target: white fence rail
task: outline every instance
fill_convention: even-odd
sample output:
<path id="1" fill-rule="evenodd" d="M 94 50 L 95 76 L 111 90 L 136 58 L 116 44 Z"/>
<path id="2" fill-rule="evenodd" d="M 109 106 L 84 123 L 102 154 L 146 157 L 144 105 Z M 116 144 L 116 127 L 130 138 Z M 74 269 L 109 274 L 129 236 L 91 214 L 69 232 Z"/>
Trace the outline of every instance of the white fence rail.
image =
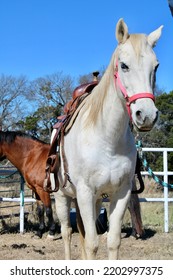
<path id="1" fill-rule="evenodd" d="M 162 152 L 163 154 L 163 171 L 161 171 L 157 172 L 153 171 L 155 175 L 162 176 L 163 176 L 163 181 L 168 184 L 168 176 L 173 176 L 173 171 L 168 171 L 168 154 L 169 152 L 173 152 L 173 148 L 142 148 L 143 153 L 148 152 Z M 169 209 L 168 207 L 170 202 L 173 202 L 173 198 L 169 198 L 168 196 L 169 192 L 168 187 L 164 187 L 164 197 L 160 198 L 140 198 L 140 202 L 163 202 L 164 204 L 164 230 L 166 233 L 169 232 Z M 28 198 L 24 197 L 24 183 L 21 178 L 20 191 L 20 198 L 6 198 L 0 197 L 0 202 L 6 201 L 11 202 L 19 202 L 20 204 L 20 232 L 23 233 L 24 231 L 24 203 L 27 202 L 35 202 L 36 200 L 32 198 Z M 149 175 L 148 172 L 142 172 L 142 175 Z"/>
<path id="2" fill-rule="evenodd" d="M 163 181 L 166 183 L 168 183 L 168 176 L 173 176 L 173 171 L 168 171 L 168 154 L 169 152 L 173 152 L 173 148 L 142 148 L 142 151 L 145 152 L 162 152 L 163 154 L 163 171 L 159 172 L 157 172 L 153 171 L 154 174 L 159 176 L 159 175 L 163 176 Z M 140 198 L 140 202 L 163 202 L 164 204 L 164 230 L 166 233 L 169 232 L 169 210 L 168 205 L 169 207 L 169 202 L 173 202 L 173 198 L 170 198 L 168 197 L 169 191 L 168 187 L 164 187 L 164 198 Z M 142 175 L 148 175 L 148 172 L 142 172 Z"/>

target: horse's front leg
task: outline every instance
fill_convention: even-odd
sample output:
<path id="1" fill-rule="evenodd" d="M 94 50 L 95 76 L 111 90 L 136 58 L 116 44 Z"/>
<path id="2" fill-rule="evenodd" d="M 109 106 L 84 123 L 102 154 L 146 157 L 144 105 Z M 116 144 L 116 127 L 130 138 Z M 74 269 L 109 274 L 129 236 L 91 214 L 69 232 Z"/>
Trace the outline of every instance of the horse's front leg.
<path id="1" fill-rule="evenodd" d="M 55 200 L 55 204 L 57 215 L 59 219 L 61 226 L 61 233 L 63 240 L 65 248 L 65 258 L 66 260 L 71 259 L 71 245 L 72 229 L 70 223 L 70 212 L 71 198 L 64 195 L 60 189 L 58 192 L 54 193 Z"/>
<path id="2" fill-rule="evenodd" d="M 37 200 L 37 213 L 39 221 L 39 228 L 36 233 L 36 237 L 37 236 L 40 238 L 42 238 L 42 236 L 45 230 L 44 215 L 44 207 L 43 203 L 39 200 Z"/>
<path id="3" fill-rule="evenodd" d="M 86 253 L 85 251 L 85 247 L 84 243 L 85 239 L 85 231 L 83 222 L 81 217 L 80 212 L 77 201 L 77 199 L 75 199 L 74 202 L 75 202 L 76 210 L 76 214 L 77 226 L 79 233 L 80 242 L 81 246 L 81 256 L 83 260 L 86 259 L 87 259 Z"/>
<path id="4" fill-rule="evenodd" d="M 38 185 L 37 187 L 37 191 L 36 196 L 37 199 L 41 199 L 42 203 L 44 204 L 46 215 L 48 219 L 48 223 L 49 231 L 48 238 L 53 238 L 55 234 L 55 224 L 52 211 L 51 202 L 51 198 L 49 193 L 44 191 L 42 187 L 41 189 Z M 41 210 L 38 210 L 40 222 L 42 227 L 43 227 L 44 221 L 44 214 L 43 209 L 39 209 Z"/>
<path id="5" fill-rule="evenodd" d="M 108 257 L 110 260 L 113 259 L 118 259 L 119 248 L 121 243 L 121 231 L 122 223 L 125 211 L 131 194 L 131 192 L 130 187 L 128 191 L 127 190 L 127 186 L 123 185 L 122 185 L 119 192 L 114 195 L 115 196 L 111 198 L 110 203 L 110 210 L 109 225 L 109 229 L 107 237 Z"/>
<path id="6" fill-rule="evenodd" d="M 84 225 L 85 235 L 84 244 L 84 248 L 86 259 L 96 259 L 96 255 L 98 248 L 98 237 L 95 224 L 96 220 L 96 211 L 95 202 L 92 194 L 89 189 L 84 187 L 86 186 L 80 185 L 80 191 L 78 191 L 77 198 L 78 203 L 81 217 Z"/>
<path id="7" fill-rule="evenodd" d="M 45 206 L 46 214 L 46 215 L 48 219 L 49 233 L 47 237 L 50 238 L 54 238 L 55 232 L 55 224 L 53 216 L 52 207 L 50 206 L 46 207 Z"/>

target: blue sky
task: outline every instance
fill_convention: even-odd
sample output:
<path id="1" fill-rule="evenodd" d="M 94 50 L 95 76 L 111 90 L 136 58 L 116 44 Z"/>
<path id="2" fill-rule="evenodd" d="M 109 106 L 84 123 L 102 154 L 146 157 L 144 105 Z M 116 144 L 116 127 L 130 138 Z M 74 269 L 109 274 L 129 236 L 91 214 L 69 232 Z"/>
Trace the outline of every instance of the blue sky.
<path id="1" fill-rule="evenodd" d="M 169 10 L 167 0 L 136 0 L 132 1 L 126 0 L 119 1 L 113 0 L 39 0 L 0 0 L 0 74 L 11 75 L 17 77 L 23 74 L 31 80 L 61 71 L 66 74 L 78 79 L 79 75 L 87 74 L 104 66 L 108 65 L 112 54 L 117 44 L 115 37 L 115 27 L 118 19 L 122 17 L 125 21 L 129 28 L 129 33 L 144 33 L 148 34 L 160 26 L 164 25 L 163 33 L 155 49 L 160 65 L 157 74 L 157 82 L 158 86 L 167 92 L 173 89 L 173 72 L 172 68 L 173 60 L 173 19 Z"/>

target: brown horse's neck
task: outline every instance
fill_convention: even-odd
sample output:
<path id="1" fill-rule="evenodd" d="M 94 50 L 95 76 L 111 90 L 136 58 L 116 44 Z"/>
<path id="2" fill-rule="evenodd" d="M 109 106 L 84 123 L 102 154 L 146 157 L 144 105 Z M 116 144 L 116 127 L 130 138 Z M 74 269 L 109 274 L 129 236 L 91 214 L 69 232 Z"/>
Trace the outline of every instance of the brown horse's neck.
<path id="1" fill-rule="evenodd" d="M 39 146 L 42 145 L 38 142 L 31 139 L 16 137 L 14 141 L 9 144 L 4 142 L 3 147 L 3 152 L 7 159 L 18 169 L 22 172 L 24 166 L 28 158 L 32 153 L 34 157 L 35 155 L 35 149 L 37 149 L 37 154 L 39 151 Z"/>
<path id="2" fill-rule="evenodd" d="M 20 169 L 21 165 L 21 161 L 22 162 L 25 155 L 25 151 L 26 149 L 23 144 L 21 140 L 19 144 L 18 141 L 17 136 L 15 140 L 15 141 L 9 144 L 9 143 L 4 142 L 3 147 L 3 152 L 6 157 L 16 168 Z M 27 157 L 27 154 L 26 155 Z"/>

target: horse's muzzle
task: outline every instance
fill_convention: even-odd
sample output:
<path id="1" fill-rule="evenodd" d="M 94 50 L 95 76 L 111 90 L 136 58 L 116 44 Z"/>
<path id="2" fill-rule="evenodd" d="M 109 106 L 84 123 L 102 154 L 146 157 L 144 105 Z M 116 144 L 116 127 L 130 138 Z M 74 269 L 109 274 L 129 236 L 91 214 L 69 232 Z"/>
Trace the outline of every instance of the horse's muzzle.
<path id="1" fill-rule="evenodd" d="M 158 118 L 158 110 L 156 109 L 151 116 L 151 114 L 146 114 L 144 110 L 137 110 L 135 113 L 135 117 L 133 118 L 133 122 L 136 127 L 138 131 L 150 131 L 152 129 Z"/>

